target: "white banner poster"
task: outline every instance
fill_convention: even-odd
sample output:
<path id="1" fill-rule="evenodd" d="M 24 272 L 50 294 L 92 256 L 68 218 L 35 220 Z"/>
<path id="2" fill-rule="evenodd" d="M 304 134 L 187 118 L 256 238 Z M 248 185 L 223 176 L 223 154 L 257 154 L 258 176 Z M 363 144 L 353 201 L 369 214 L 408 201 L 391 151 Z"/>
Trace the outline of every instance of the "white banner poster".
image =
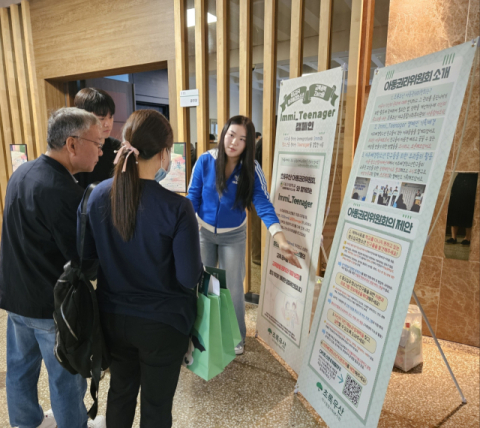
<path id="1" fill-rule="evenodd" d="M 332 155 L 335 138 L 343 71 L 338 68 L 327 71 L 285 81 L 281 84 L 271 195 L 271 199 L 286 237 L 290 244 L 298 251 L 297 256 L 301 264 L 301 270 L 289 264 L 278 249 L 275 241 L 268 234 L 263 266 L 262 284 L 257 321 L 258 335 L 281 356 L 290 367 L 299 373 L 309 328 L 317 263 L 319 252 Z"/>
<path id="2" fill-rule="evenodd" d="M 476 49 L 476 41 L 403 63 L 377 70 L 374 77 L 357 149 L 344 200 L 299 379 L 299 390 L 330 427 L 373 427 L 377 425 L 398 347 L 403 326 L 453 139 Z"/>

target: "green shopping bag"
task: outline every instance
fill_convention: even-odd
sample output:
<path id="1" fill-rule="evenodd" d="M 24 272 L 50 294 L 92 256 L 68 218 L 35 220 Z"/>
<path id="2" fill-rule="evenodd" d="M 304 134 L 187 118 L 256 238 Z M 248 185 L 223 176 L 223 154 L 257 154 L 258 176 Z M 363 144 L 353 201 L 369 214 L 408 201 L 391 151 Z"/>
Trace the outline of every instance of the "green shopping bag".
<path id="1" fill-rule="evenodd" d="M 230 292 L 227 288 L 226 277 L 226 271 L 222 269 L 205 266 L 205 273 L 215 276 L 219 280 L 220 286 L 221 310 L 222 345 L 223 345 L 224 358 L 225 366 L 229 364 L 236 356 L 234 347 L 243 341 L 239 328 L 238 322 L 233 304 L 232 298 Z"/>
<path id="2" fill-rule="evenodd" d="M 200 292 L 197 301 L 197 315 L 192 334 L 196 336 L 204 349 L 203 352 L 196 348 L 193 350 L 193 363 L 186 367 L 191 371 L 203 379 L 208 381 L 223 371 L 225 367 L 223 353 L 221 325 L 220 306 L 220 297 L 215 295 L 208 294 L 208 278 L 207 281 L 207 293 Z"/>
<path id="3" fill-rule="evenodd" d="M 230 325 L 232 332 L 232 336 L 234 345 L 234 349 L 241 341 L 242 343 L 242 338 L 239 327 L 238 322 L 233 304 L 233 301 L 229 290 L 222 288 L 221 291 L 222 304 L 221 309 L 222 311 L 226 310 L 228 314 L 230 321 Z"/>
<path id="4" fill-rule="evenodd" d="M 236 357 L 234 347 L 242 340 L 230 293 L 226 288 L 226 276 L 224 270 L 205 266 L 204 280 L 199 293 L 197 304 L 197 316 L 192 333 L 206 350 L 201 351 L 196 348 L 193 353 L 193 363 L 187 368 L 202 378 L 208 381 L 223 371 L 226 366 Z M 220 281 L 220 296 L 208 293 L 209 280 L 211 275 L 215 276 Z"/>

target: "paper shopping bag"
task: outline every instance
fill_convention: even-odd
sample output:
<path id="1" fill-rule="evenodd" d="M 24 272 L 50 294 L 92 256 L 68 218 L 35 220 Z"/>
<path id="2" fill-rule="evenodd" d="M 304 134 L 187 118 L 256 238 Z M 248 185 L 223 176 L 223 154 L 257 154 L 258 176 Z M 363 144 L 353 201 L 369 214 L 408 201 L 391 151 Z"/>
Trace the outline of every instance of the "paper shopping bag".
<path id="1" fill-rule="evenodd" d="M 200 292 L 197 302 L 197 315 L 192 334 L 196 336 L 203 350 L 196 348 L 193 352 L 193 362 L 187 368 L 194 373 L 203 379 L 208 381 L 223 371 L 225 366 L 223 352 L 221 324 L 220 305 L 220 297 L 213 295 L 205 295 Z"/>
<path id="2" fill-rule="evenodd" d="M 234 328 L 232 324 L 230 315 L 229 311 L 228 298 L 228 290 L 220 289 L 220 302 L 221 324 L 222 340 L 223 360 L 225 367 L 236 357 L 235 350 L 235 346 L 239 343 L 234 341 L 233 332 Z M 236 323 L 236 316 L 235 321 Z M 238 329 L 238 322 L 237 327 Z"/>
<path id="3" fill-rule="evenodd" d="M 221 296 L 224 296 L 224 300 L 222 301 L 222 305 L 221 310 L 224 311 L 224 306 L 228 314 L 230 321 L 230 327 L 232 332 L 232 336 L 234 347 L 238 345 L 242 341 L 242 337 L 240 331 L 239 326 L 234 307 L 232 298 L 229 289 L 220 289 Z"/>

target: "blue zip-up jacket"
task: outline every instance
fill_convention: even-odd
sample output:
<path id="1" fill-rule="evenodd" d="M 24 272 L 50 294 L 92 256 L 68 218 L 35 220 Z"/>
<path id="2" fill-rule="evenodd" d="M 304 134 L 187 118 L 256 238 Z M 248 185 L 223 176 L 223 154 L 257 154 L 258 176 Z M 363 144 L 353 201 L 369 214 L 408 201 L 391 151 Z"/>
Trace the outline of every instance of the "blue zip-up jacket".
<path id="1" fill-rule="evenodd" d="M 216 188 L 216 167 L 217 149 L 212 149 L 200 156 L 194 167 L 187 196 L 191 201 L 201 224 L 210 226 L 211 231 L 218 233 L 226 232 L 239 227 L 245 222 L 246 212 L 243 208 L 233 208 L 237 190 L 237 181 L 239 177 L 241 166 L 240 162 L 236 167 L 226 183 L 226 189 L 220 198 Z M 279 220 L 271 203 L 264 174 L 259 163 L 255 160 L 255 178 L 253 196 L 253 203 L 258 214 L 267 227 L 277 224 L 280 231 Z"/>

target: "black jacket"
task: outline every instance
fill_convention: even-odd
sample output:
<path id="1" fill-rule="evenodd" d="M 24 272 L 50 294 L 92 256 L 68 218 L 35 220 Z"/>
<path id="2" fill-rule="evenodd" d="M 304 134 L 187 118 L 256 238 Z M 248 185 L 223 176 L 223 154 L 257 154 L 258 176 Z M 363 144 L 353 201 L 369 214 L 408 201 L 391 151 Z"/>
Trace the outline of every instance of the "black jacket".
<path id="1" fill-rule="evenodd" d="M 103 155 L 99 157 L 99 160 L 93 171 L 89 173 L 87 172 L 77 173 L 75 176 L 79 184 L 83 189 L 87 188 L 89 184 L 103 181 L 112 177 L 114 167 L 113 162 L 116 155 L 115 151 L 119 149 L 121 144 L 119 140 L 110 137 L 106 139 L 102 151 L 103 151 Z"/>
<path id="2" fill-rule="evenodd" d="M 78 258 L 76 247 L 76 212 L 83 195 L 83 190 L 76 182 L 68 170 L 57 161 L 43 154 L 37 159 L 21 165 L 11 177 L 8 184 L 4 208 L 0 255 L 0 308 L 25 317 L 51 319 L 54 308 L 53 301 L 53 287 L 63 271 L 63 267 L 67 261 Z"/>

